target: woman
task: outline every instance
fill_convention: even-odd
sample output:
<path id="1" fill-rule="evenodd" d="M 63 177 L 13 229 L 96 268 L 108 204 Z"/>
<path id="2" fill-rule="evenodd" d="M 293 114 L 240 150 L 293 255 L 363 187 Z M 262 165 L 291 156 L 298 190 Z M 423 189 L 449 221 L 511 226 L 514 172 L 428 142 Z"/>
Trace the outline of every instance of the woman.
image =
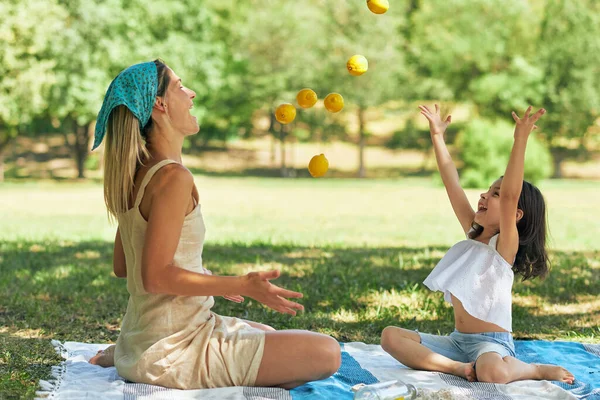
<path id="1" fill-rule="evenodd" d="M 285 298 L 301 298 L 302 294 L 286 290 L 269 282 L 279 276 L 279 271 L 255 272 L 242 276 L 214 276 L 202 267 L 202 249 L 205 231 L 198 194 L 192 174 L 181 163 L 183 139 L 199 132 L 198 122 L 190 113 L 196 93 L 182 85 L 180 78 L 160 60 L 131 66 L 119 74 L 110 85 L 97 121 L 94 149 L 99 146 L 106 132 L 104 195 L 109 214 L 119 222 L 114 245 L 114 271 L 117 276 L 126 277 L 130 297 L 117 344 L 89 361 L 105 366 L 114 364 L 121 376 L 132 381 L 183 389 L 235 386 L 274 386 L 292 388 L 309 381 L 323 379 L 336 372 L 341 362 L 340 346 L 332 337 L 316 333 L 296 330 L 276 331 L 265 325 L 212 313 L 213 296 L 222 296 L 238 303 L 248 296 L 279 312 L 294 315 L 303 306 Z"/>

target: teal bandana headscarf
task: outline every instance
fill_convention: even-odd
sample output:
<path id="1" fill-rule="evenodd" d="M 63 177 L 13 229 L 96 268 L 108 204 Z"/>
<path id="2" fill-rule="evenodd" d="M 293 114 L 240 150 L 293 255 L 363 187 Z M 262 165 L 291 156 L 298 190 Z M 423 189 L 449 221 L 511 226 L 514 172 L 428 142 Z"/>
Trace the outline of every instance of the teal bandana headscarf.
<path id="1" fill-rule="evenodd" d="M 125 105 L 134 115 L 138 119 L 141 131 L 150 119 L 157 92 L 158 81 L 157 74 L 157 69 L 154 62 L 147 62 L 134 65 L 122 71 L 111 83 L 106 94 L 100 111 L 97 118 L 95 129 L 95 138 L 92 150 L 96 149 L 101 143 L 106 132 L 106 125 L 110 114 L 113 109 L 120 105 Z"/>

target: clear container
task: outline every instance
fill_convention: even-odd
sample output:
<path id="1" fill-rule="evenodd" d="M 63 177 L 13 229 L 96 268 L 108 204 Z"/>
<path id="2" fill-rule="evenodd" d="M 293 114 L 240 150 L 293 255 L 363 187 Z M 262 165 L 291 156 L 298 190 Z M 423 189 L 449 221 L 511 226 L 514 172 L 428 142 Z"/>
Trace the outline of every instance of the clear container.
<path id="1" fill-rule="evenodd" d="M 416 398 L 417 394 L 416 388 L 412 385 L 403 383 L 402 381 L 396 380 L 367 385 L 362 385 L 356 392 L 354 396 L 354 400 L 411 400 Z"/>

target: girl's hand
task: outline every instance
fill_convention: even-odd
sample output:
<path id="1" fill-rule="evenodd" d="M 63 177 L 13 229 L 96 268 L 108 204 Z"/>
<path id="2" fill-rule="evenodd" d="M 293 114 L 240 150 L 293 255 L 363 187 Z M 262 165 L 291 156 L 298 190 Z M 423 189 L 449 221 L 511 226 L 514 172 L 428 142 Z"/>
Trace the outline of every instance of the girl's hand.
<path id="1" fill-rule="evenodd" d="M 239 295 L 226 295 L 221 297 L 225 298 L 225 299 L 236 303 L 240 303 L 244 301 L 245 300 L 244 297 L 243 297 Z M 203 268 L 205 274 L 209 275 L 213 275 L 211 271 L 205 268 Z"/>
<path id="2" fill-rule="evenodd" d="M 435 112 L 431 111 L 428 107 L 420 104 L 419 109 L 421 110 L 421 114 L 425 116 L 429 122 L 430 131 L 432 138 L 437 135 L 443 135 L 446 129 L 451 122 L 451 115 L 448 115 L 446 119 L 443 122 L 440 115 L 440 110 L 438 104 L 435 104 Z"/>
<path id="3" fill-rule="evenodd" d="M 519 118 L 513 110 L 512 115 L 516 123 L 514 138 L 523 137 L 527 138 L 531 131 L 538 128 L 535 124 L 539 119 L 543 115 L 546 113 L 546 110 L 542 108 L 532 115 L 530 115 L 531 109 L 532 111 L 532 106 L 529 106 L 524 115 L 523 118 Z"/>
<path id="4" fill-rule="evenodd" d="M 285 314 L 296 315 L 296 310 L 304 310 L 304 307 L 298 303 L 287 300 L 286 298 L 300 298 L 304 296 L 300 293 L 291 291 L 279 287 L 270 283 L 270 280 L 274 280 L 280 276 L 280 271 L 276 270 L 265 272 L 252 272 L 242 277 L 243 294 L 256 300 L 274 310 Z"/>

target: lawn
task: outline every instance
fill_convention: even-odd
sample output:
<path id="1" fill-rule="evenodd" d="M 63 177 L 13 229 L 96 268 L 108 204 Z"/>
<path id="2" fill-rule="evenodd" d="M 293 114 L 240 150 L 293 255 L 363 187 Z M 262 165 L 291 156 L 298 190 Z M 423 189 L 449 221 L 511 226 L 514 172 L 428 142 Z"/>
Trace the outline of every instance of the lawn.
<path id="1" fill-rule="evenodd" d="M 443 189 L 426 179 L 372 180 L 225 178 L 196 176 L 208 232 L 204 255 L 206 267 L 219 274 L 237 274 L 277 267 L 284 273 L 278 282 L 283 286 L 304 293 L 305 312 L 295 317 L 283 316 L 267 310 L 249 299 L 240 305 L 217 299 L 216 312 L 264 322 L 280 329 L 293 328 L 310 329 L 333 335 L 338 340 L 377 343 L 383 327 L 393 324 L 435 333 L 449 333 L 452 329 L 451 308 L 443 302 L 441 295 L 430 293 L 421 283 L 451 244 L 461 239 L 460 227 L 455 220 Z M 60 362 L 49 343 L 49 339 L 101 342 L 115 342 L 127 301 L 126 282 L 111 275 L 112 242 L 116 227 L 108 225 L 99 183 L 28 182 L 0 184 L 0 394 L 0 398 L 32 398 L 39 379 L 47 377 L 49 366 Z M 548 202 L 553 268 L 547 281 L 515 283 L 513 313 L 515 337 L 600 342 L 600 243 L 596 240 L 600 229 L 600 212 L 597 207 L 600 183 L 588 181 L 546 181 L 540 186 Z M 468 191 L 469 197 L 475 204 L 479 191 Z"/>

